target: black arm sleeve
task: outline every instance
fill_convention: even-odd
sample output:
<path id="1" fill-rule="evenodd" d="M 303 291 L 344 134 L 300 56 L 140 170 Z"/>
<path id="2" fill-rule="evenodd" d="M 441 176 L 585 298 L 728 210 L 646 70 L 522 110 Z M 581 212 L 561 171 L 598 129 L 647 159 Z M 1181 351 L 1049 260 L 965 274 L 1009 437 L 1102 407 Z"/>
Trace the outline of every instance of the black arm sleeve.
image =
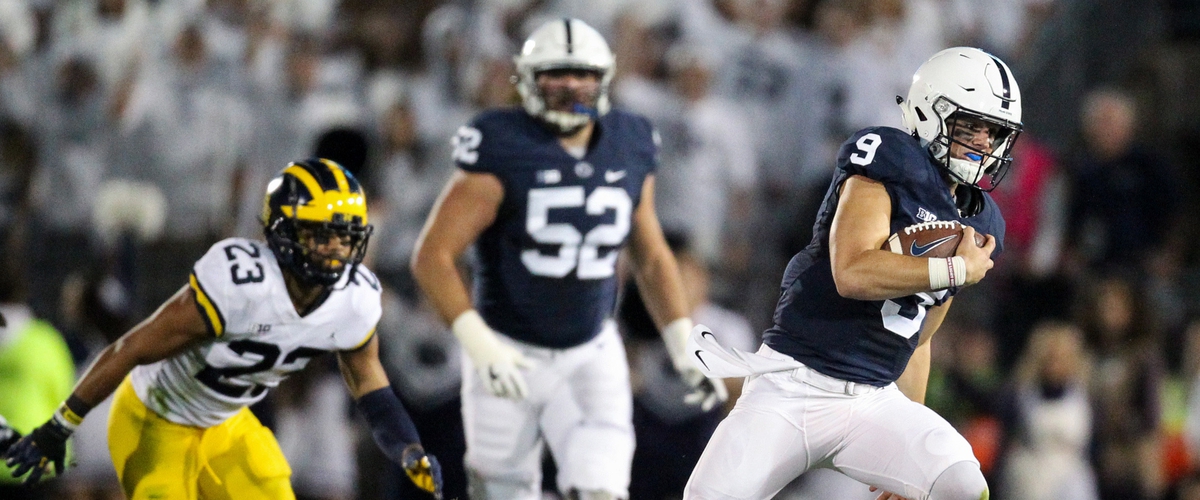
<path id="1" fill-rule="evenodd" d="M 373 436 L 377 444 L 386 455 L 397 464 L 403 464 L 403 451 L 408 445 L 420 442 L 419 435 L 411 418 L 389 385 L 366 394 L 357 400 L 357 406 L 371 427 Z"/>

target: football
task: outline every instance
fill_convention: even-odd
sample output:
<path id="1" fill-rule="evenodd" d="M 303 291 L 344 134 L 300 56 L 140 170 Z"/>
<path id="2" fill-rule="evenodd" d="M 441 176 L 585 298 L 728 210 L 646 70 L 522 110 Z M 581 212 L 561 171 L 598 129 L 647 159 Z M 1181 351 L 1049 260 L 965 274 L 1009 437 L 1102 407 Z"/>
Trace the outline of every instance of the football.
<path id="1" fill-rule="evenodd" d="M 963 227 L 958 221 L 932 221 L 909 226 L 889 237 L 881 248 L 898 254 L 930 258 L 945 258 L 954 256 L 963 234 Z M 981 247 L 987 242 L 983 234 L 975 233 L 975 244 Z"/>

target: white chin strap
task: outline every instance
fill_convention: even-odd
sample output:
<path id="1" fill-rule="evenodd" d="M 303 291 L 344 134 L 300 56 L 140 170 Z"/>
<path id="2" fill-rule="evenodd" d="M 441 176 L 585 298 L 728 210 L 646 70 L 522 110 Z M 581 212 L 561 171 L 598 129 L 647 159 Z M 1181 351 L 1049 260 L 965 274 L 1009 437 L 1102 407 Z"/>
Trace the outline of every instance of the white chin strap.
<path id="1" fill-rule="evenodd" d="M 553 110 L 547 110 L 541 113 L 541 118 L 545 121 L 555 126 L 563 133 L 571 133 L 585 126 L 588 122 L 592 120 L 591 116 L 587 114 Z"/>
<path id="2" fill-rule="evenodd" d="M 975 162 L 964 159 L 950 158 L 948 164 L 949 168 L 959 179 L 968 184 L 975 185 L 982 179 L 984 169 L 981 162 Z"/>

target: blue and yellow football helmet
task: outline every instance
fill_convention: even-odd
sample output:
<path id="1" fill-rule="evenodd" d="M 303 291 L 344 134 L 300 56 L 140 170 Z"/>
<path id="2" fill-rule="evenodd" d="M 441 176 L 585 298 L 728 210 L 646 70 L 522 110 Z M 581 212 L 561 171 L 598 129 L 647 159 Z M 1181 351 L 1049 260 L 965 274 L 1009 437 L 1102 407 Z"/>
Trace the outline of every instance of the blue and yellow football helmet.
<path id="1" fill-rule="evenodd" d="M 364 258 L 368 241 L 374 228 L 369 224 L 365 197 L 362 187 L 352 174 L 336 162 L 320 157 L 291 163 L 268 183 L 261 217 L 267 242 L 282 267 L 289 270 L 305 282 L 327 286 L 335 284 L 349 267 L 351 272 Z M 308 238 L 316 238 L 319 244 L 330 238 L 340 238 L 350 246 L 349 260 L 343 261 L 315 254 L 307 242 Z"/>

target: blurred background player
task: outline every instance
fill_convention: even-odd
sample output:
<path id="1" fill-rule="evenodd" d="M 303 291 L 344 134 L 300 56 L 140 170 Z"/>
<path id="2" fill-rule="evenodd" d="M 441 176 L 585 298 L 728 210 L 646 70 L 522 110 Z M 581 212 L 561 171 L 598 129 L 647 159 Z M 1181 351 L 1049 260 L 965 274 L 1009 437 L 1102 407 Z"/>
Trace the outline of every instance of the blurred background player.
<path id="1" fill-rule="evenodd" d="M 1021 95 L 1008 66 L 979 49 L 955 48 L 938 52 L 915 72 L 907 100 L 900 99 L 908 132 L 888 127 L 872 127 L 859 131 L 843 144 L 831 185 L 818 215 L 813 242 L 791 260 L 784 276 L 773 328 L 766 331 L 759 355 L 766 358 L 798 361 L 800 368 L 757 374 L 748 383 L 733 412 L 720 424 L 688 482 L 685 499 L 769 498 L 806 469 L 833 468 L 869 486 L 909 498 L 974 500 L 988 497 L 988 487 L 969 444 L 945 419 L 923 405 L 930 366 L 930 338 L 942 322 L 956 291 L 983 280 L 1004 235 L 1004 220 L 986 192 L 1002 178 L 1011 161 L 1010 150 L 1021 129 Z M 919 258 L 878 250 L 888 236 L 913 224 L 935 220 L 963 222 L 963 241 L 972 242 L 977 230 L 987 236 L 984 247 L 963 243 L 952 258 Z"/>
<path id="2" fill-rule="evenodd" d="M 545 22 L 531 34 L 515 61 L 524 107 L 486 111 L 456 133 L 454 159 L 459 167 L 433 209 L 413 256 L 413 271 L 419 285 L 462 344 L 469 363 L 464 363 L 463 414 L 467 445 L 466 464 L 472 498 L 539 499 L 542 447 L 547 444 L 558 468 L 557 487 L 570 498 L 627 498 L 634 443 L 629 375 L 623 343 L 611 318 L 617 295 L 617 257 L 628 241 L 636 279 L 676 366 L 694 392 L 688 396 L 708 409 L 724 399 L 724 387 L 707 379 L 686 361 L 685 343 L 692 323 L 674 257 L 665 241 L 654 208 L 655 137 L 647 119 L 610 108 L 608 91 L 615 60 L 601 35 L 582 21 L 566 18 Z M 479 261 L 474 273 L 475 299 L 472 303 L 455 263 L 473 242 Z"/>
<path id="3" fill-rule="evenodd" d="M 61 400 L 69 395 L 74 378 L 74 364 L 68 347 L 60 333 L 47 321 L 38 317 L 24 301 L 25 292 L 15 263 L 7 262 L 0 266 L 0 396 L 0 448 L 0 453 L 16 442 L 16 438 L 35 429 L 47 416 L 52 414 Z M 11 467 L 0 466 L 0 499 L 33 500 L 59 498 L 64 494 L 60 484 L 45 484 L 30 488 L 23 487 L 10 473 Z"/>
<path id="4" fill-rule="evenodd" d="M 273 435 L 247 408 L 290 374 L 303 368 L 313 357 L 335 350 L 347 385 L 385 454 L 404 466 L 409 476 L 425 490 L 440 498 L 440 470 L 435 458 L 424 453 L 411 421 L 392 391 L 379 360 L 375 328 L 381 313 L 379 282 L 361 263 L 371 231 L 363 192 L 357 180 L 338 164 L 328 160 L 314 159 L 291 163 L 267 185 L 262 222 L 267 243 L 239 238 L 227 239 L 213 246 L 196 264 L 187 284 L 156 312 L 103 351 L 52 418 L 20 440 L 4 454 L 16 477 L 28 473 L 26 483 L 35 484 L 53 463 L 56 473 L 64 469 L 66 441 L 90 409 L 117 390 L 109 420 L 110 452 L 127 497 L 293 498 L 289 467 Z"/>

